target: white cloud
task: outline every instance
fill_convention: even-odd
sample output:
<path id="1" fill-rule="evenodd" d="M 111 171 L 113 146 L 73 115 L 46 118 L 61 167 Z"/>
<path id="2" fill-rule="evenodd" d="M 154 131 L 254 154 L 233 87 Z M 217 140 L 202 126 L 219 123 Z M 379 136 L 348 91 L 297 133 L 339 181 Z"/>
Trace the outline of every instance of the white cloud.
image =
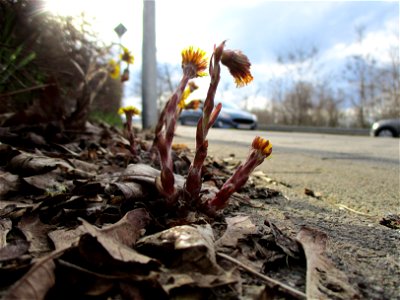
<path id="1" fill-rule="evenodd" d="M 340 60 L 345 59 L 354 55 L 365 55 L 369 54 L 373 56 L 378 62 L 382 63 L 386 63 L 390 61 L 389 52 L 390 48 L 396 45 L 398 48 L 399 42 L 399 37 L 392 33 L 384 30 L 369 32 L 365 35 L 364 40 L 360 43 L 356 41 L 352 43 L 347 44 L 342 42 L 337 43 L 330 49 L 324 53 L 324 60 Z"/>

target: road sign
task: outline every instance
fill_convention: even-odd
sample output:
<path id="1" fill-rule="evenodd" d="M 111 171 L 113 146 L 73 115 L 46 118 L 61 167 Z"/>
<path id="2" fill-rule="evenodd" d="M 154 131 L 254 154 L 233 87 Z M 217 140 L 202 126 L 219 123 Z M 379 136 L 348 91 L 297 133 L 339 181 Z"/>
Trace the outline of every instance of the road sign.
<path id="1" fill-rule="evenodd" d="M 127 30 L 125 26 L 121 23 L 116 27 L 115 26 L 114 30 L 117 34 L 120 39 L 123 35 L 124 35 Z"/>

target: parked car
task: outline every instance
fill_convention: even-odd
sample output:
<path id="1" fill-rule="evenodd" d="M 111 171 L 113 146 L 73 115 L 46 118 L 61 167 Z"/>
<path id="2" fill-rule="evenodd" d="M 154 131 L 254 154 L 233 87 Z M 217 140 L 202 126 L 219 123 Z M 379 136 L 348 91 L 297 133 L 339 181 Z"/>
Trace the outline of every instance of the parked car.
<path id="1" fill-rule="evenodd" d="M 220 113 L 213 127 L 220 128 L 225 128 L 248 129 L 255 130 L 257 127 L 257 117 L 253 114 L 246 111 L 237 106 L 232 103 L 226 102 L 222 102 L 222 108 Z M 185 125 L 189 125 L 196 126 L 202 114 L 202 107 L 196 109 L 184 109 L 180 115 L 179 120 L 180 124 Z M 215 101 L 215 104 L 217 104 L 222 101 Z"/>
<path id="2" fill-rule="evenodd" d="M 400 118 L 396 119 L 387 119 L 378 121 L 374 123 L 373 124 L 371 128 L 370 133 L 371 136 L 380 137 L 399 137 L 400 135 Z"/>

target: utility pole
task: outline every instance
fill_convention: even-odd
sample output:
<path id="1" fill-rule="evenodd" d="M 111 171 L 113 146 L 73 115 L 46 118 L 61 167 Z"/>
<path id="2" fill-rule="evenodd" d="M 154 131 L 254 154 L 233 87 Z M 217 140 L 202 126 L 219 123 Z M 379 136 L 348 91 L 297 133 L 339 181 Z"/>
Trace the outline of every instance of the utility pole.
<path id="1" fill-rule="evenodd" d="M 154 128 L 157 122 L 158 117 L 157 110 L 157 93 L 156 88 L 157 84 L 156 61 L 156 47 L 155 12 L 155 0 L 143 0 L 143 33 L 142 56 L 142 101 L 143 105 L 142 122 L 143 129 Z"/>

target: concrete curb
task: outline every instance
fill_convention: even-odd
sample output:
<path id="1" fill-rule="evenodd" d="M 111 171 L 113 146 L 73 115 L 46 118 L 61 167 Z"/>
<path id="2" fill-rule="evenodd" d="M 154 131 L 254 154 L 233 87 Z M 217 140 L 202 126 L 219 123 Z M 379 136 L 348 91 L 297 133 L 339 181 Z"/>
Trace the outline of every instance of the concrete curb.
<path id="1" fill-rule="evenodd" d="M 346 135 L 351 135 L 368 136 L 370 131 L 369 129 L 355 128 L 343 128 L 323 127 L 301 126 L 280 125 L 272 124 L 259 124 L 257 129 L 260 130 L 273 131 L 296 132 L 319 133 L 331 134 Z"/>

